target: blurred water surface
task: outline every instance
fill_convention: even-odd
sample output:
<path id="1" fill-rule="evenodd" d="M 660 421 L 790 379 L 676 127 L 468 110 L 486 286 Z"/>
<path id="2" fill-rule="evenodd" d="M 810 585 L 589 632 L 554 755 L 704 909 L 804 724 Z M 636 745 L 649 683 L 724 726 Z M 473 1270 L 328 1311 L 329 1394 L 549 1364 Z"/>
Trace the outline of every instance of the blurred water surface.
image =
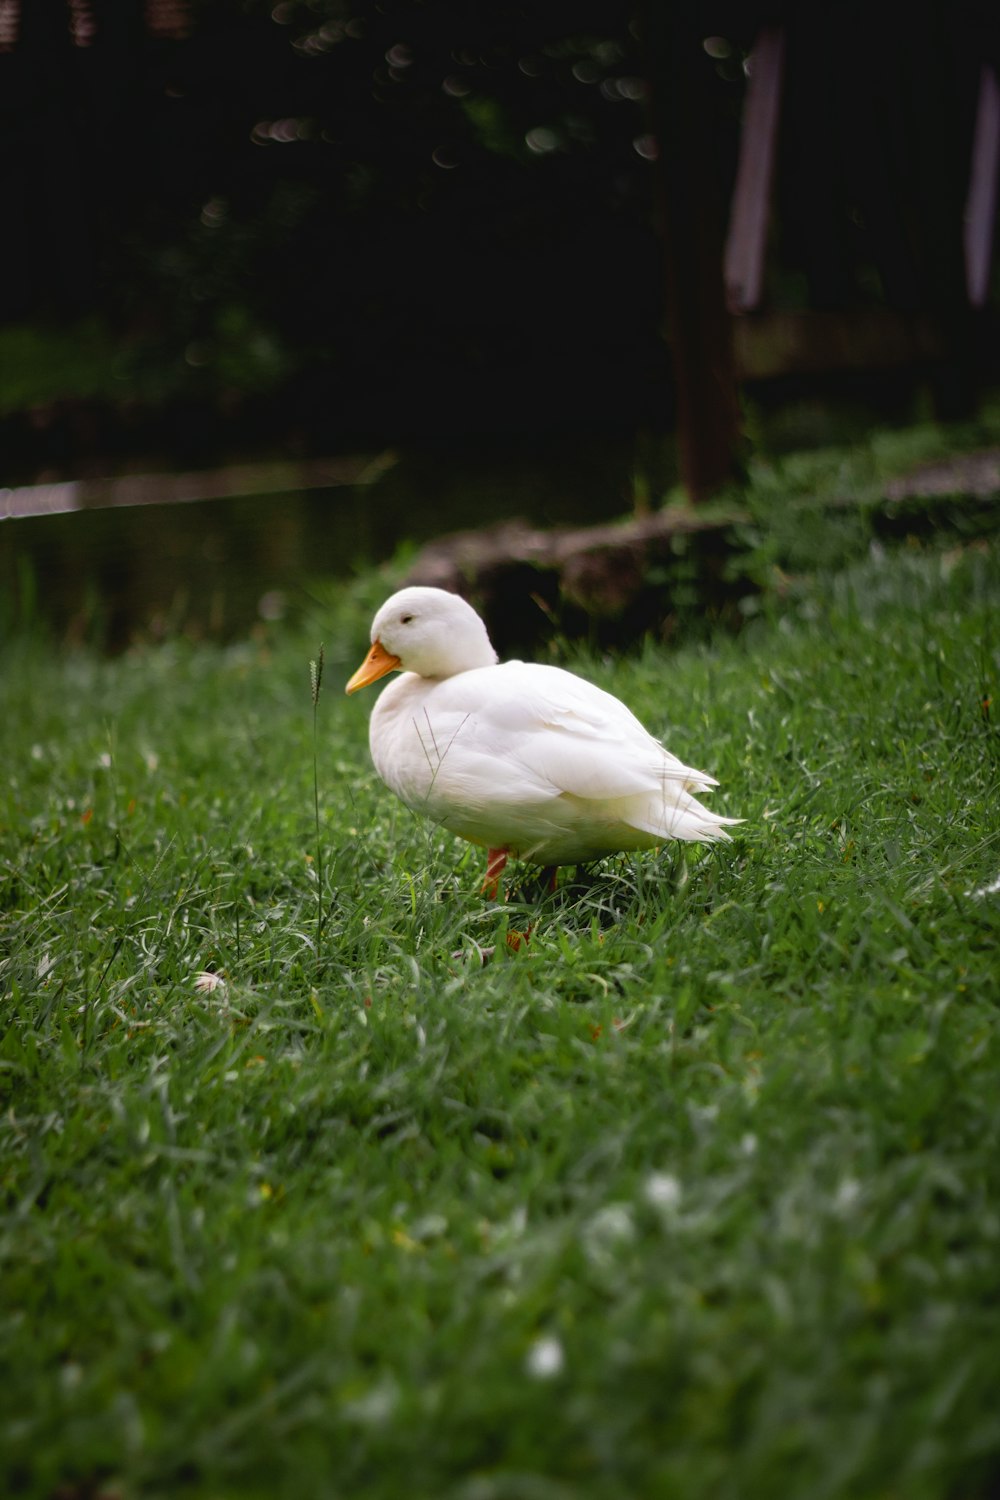
<path id="1" fill-rule="evenodd" d="M 198 475 L 133 477 L 104 485 L 52 486 L 17 492 L 19 506 L 37 513 L 11 515 L 13 491 L 0 491 L 8 512 L 0 527 L 0 624 L 7 630 L 28 619 L 40 619 L 61 639 L 89 639 L 114 650 L 139 637 L 159 637 L 178 630 L 225 639 L 244 634 L 262 619 L 281 618 L 306 604 L 311 582 L 341 577 L 386 559 L 407 543 L 417 544 L 457 529 L 483 526 L 520 516 L 536 524 L 585 523 L 622 514 L 633 502 L 633 441 L 602 434 L 599 440 L 584 437 L 446 449 L 430 447 L 331 464 L 332 483 L 324 484 L 321 466 L 312 465 L 310 488 L 243 493 L 253 482 L 241 468 Z M 212 498 L 190 498 L 201 489 Z"/>

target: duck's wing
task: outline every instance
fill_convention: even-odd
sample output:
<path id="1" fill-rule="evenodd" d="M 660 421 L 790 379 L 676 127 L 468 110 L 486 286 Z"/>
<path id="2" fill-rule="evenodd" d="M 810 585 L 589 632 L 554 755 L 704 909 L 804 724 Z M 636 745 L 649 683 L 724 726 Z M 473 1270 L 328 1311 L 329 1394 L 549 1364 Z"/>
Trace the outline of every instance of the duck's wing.
<path id="1" fill-rule="evenodd" d="M 448 721 L 455 720 L 454 749 L 475 755 L 479 771 L 490 775 L 490 762 L 497 761 L 497 773 L 513 788 L 512 777 L 523 795 L 529 789 L 541 797 L 564 793 L 590 800 L 612 800 L 639 794 L 651 794 L 669 784 L 679 791 L 704 791 L 717 784 L 712 777 L 683 763 L 656 740 L 620 700 L 567 671 L 538 664 L 513 662 L 460 675 L 435 691 L 435 709 L 448 707 Z M 450 693 L 439 692 L 452 684 L 456 702 L 449 706 Z M 456 719 L 463 704 L 468 716 L 461 726 Z"/>

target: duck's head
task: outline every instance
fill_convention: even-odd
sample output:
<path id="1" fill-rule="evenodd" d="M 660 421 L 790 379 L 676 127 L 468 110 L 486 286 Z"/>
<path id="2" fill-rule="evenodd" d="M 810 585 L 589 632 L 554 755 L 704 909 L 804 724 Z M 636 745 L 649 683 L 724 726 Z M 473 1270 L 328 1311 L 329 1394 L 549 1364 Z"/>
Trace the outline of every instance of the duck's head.
<path id="1" fill-rule="evenodd" d="M 375 615 L 371 630 L 372 648 L 365 660 L 346 685 L 346 692 L 351 693 L 396 669 L 414 673 L 425 678 L 445 678 L 470 669 L 496 664 L 497 657 L 482 621 L 470 605 L 458 595 L 437 588 L 414 586 L 398 591 L 384 603 Z"/>

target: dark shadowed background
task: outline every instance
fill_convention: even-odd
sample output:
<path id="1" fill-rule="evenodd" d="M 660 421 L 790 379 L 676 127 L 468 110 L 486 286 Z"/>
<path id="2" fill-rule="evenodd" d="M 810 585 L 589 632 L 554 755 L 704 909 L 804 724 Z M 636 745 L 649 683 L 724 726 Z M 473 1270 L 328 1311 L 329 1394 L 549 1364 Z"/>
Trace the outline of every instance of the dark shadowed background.
<path id="1" fill-rule="evenodd" d="M 922 2 L 901 17 L 889 6 L 561 3 L 464 5 L 371 0 L 5 0 L 0 16 L 0 486 L 343 455 L 399 454 L 392 527 L 341 527 L 318 561 L 382 552 L 402 538 L 525 512 L 539 522 L 615 515 L 661 497 L 679 476 L 695 499 L 739 478 L 748 453 L 852 437 L 877 420 L 968 415 L 997 373 L 995 219 L 997 19 L 993 5 Z M 367 491 L 318 488 L 329 508 L 367 511 Z M 759 287 L 734 289 L 730 270 L 758 255 Z M 46 572 L 34 538 L 55 535 L 25 523 L 17 544 Z M 970 221 L 986 260 L 974 293 L 970 279 Z M 237 561 L 233 548 L 212 545 L 206 567 Z"/>

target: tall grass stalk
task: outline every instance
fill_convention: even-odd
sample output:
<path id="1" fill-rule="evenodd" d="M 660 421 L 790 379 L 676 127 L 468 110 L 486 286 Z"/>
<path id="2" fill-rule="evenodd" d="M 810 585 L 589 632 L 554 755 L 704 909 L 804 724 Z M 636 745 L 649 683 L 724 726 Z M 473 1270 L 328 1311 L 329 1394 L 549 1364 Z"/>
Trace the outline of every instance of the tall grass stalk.
<path id="1" fill-rule="evenodd" d="M 313 713 L 312 718 L 313 781 L 314 801 L 314 822 L 316 843 L 315 862 L 317 885 L 316 960 L 317 979 L 322 973 L 322 951 L 324 920 L 323 895 L 324 889 L 324 868 L 319 806 L 318 755 L 318 710 L 324 663 L 324 646 L 321 642 L 316 659 L 310 660 L 310 681 Z"/>

